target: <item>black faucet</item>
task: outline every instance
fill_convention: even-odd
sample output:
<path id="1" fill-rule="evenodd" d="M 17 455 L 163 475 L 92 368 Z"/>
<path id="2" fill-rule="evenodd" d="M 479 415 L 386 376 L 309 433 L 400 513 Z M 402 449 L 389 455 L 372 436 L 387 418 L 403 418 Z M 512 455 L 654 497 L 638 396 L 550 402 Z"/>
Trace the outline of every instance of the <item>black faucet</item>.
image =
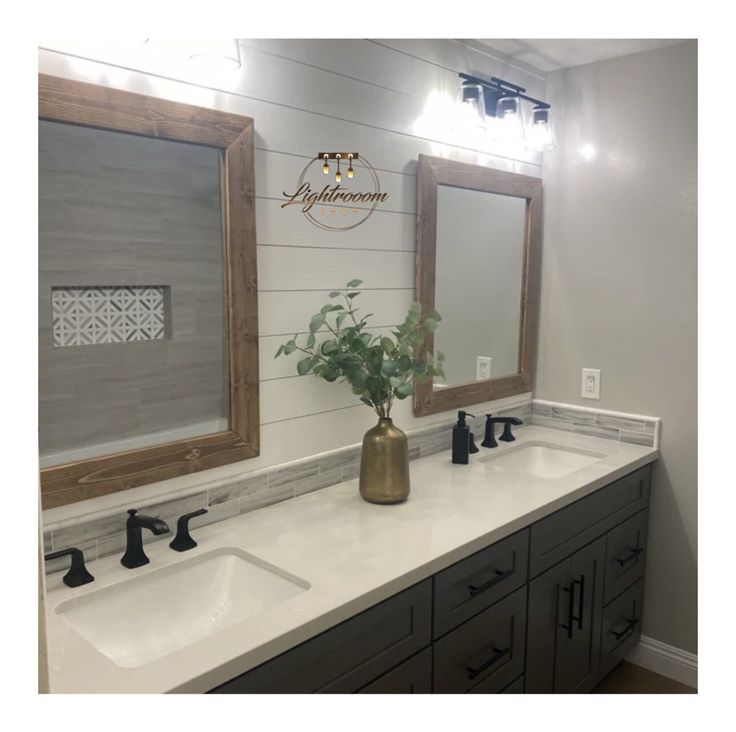
<path id="1" fill-rule="evenodd" d="M 70 554 L 71 560 L 70 568 L 63 578 L 63 582 L 70 587 L 76 587 L 94 581 L 93 575 L 86 569 L 83 552 L 79 548 L 72 547 L 53 552 L 45 555 L 45 560 L 50 560 L 59 558 Z"/>
<path id="2" fill-rule="evenodd" d="M 137 515 L 137 509 L 128 509 L 129 516 L 126 523 L 127 543 L 126 551 L 121 560 L 121 564 L 130 569 L 142 566 L 151 562 L 143 551 L 142 538 L 142 528 L 150 529 L 155 535 L 160 535 L 170 532 L 169 526 L 160 518 L 141 515 Z"/>
<path id="3" fill-rule="evenodd" d="M 511 426 L 524 424 L 521 419 L 514 417 L 501 417 L 495 418 L 488 414 L 486 416 L 485 434 L 484 439 L 481 445 L 485 447 L 492 448 L 498 447 L 495 437 L 495 424 L 505 424 L 503 434 L 499 439 L 510 443 L 516 439 L 511 432 Z"/>

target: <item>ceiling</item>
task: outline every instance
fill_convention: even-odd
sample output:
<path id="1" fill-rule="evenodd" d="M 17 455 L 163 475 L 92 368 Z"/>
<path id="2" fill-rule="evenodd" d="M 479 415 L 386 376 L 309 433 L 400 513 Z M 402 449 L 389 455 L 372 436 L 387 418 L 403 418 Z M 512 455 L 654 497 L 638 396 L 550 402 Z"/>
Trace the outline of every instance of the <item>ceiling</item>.
<path id="1" fill-rule="evenodd" d="M 568 67 L 581 65 L 654 49 L 678 43 L 683 39 L 497 39 L 476 39 L 478 43 L 493 50 L 499 51 L 512 58 L 546 72 Z"/>

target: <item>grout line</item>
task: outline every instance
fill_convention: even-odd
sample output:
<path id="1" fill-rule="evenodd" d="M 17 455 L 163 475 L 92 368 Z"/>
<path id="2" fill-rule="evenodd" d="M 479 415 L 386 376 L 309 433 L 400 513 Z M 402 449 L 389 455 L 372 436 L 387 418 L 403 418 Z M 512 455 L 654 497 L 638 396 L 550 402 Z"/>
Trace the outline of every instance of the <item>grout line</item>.
<path id="1" fill-rule="evenodd" d="M 259 293 L 263 292 L 276 293 L 310 292 L 321 292 L 328 293 L 335 290 L 345 289 L 343 285 L 342 287 L 328 288 L 316 288 L 294 289 L 259 289 Z M 360 287 L 361 292 L 372 291 L 378 292 L 381 291 L 414 291 L 413 287 L 372 288 Z"/>
<path id="2" fill-rule="evenodd" d="M 258 247 L 284 248 L 299 249 L 315 249 L 335 251 L 369 251 L 387 253 L 399 253 L 416 255 L 416 249 L 409 250 L 405 249 L 385 249 L 366 247 L 332 247 L 320 245 L 313 245 L 257 243 Z"/>

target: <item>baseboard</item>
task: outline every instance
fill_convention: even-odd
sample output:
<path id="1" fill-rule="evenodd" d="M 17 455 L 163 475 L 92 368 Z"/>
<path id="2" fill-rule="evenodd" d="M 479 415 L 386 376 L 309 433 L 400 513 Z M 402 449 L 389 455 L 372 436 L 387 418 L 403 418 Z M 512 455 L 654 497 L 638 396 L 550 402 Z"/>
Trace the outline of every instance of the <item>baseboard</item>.
<path id="1" fill-rule="evenodd" d="M 626 656 L 626 660 L 674 680 L 692 687 L 697 688 L 697 655 L 691 653 L 648 637 L 642 636 L 638 645 Z"/>

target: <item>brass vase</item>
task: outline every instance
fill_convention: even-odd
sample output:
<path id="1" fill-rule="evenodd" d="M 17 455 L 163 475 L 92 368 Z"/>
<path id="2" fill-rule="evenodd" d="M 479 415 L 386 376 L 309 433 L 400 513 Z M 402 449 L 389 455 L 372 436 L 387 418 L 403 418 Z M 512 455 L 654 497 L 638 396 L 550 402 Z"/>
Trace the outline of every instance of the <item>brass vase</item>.
<path id="1" fill-rule="evenodd" d="M 390 418 L 380 418 L 378 424 L 365 433 L 363 441 L 359 485 L 360 495 L 367 501 L 380 504 L 392 504 L 406 501 L 410 491 L 408 444 L 406 434 L 396 427 Z"/>

